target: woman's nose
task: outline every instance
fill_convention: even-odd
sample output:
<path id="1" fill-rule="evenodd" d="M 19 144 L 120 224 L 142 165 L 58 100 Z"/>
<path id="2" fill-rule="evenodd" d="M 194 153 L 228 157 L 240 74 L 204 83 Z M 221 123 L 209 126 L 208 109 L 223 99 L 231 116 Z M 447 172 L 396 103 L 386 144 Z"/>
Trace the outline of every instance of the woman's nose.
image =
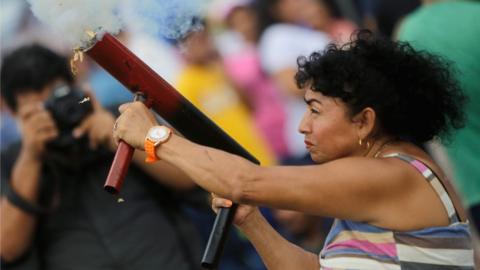
<path id="1" fill-rule="evenodd" d="M 310 130 L 310 126 L 309 121 L 307 116 L 307 112 L 306 112 L 303 117 L 299 125 L 298 130 L 300 133 L 305 134 L 309 133 L 311 129 Z"/>

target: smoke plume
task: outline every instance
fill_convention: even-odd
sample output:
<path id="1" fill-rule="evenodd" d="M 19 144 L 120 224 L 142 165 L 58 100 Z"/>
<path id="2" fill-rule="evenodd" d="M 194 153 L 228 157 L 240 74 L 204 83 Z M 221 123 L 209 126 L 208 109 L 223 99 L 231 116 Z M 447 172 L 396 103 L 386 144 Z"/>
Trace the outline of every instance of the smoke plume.
<path id="1" fill-rule="evenodd" d="M 69 42 L 75 47 L 83 46 L 90 39 L 85 30 L 95 31 L 100 38 L 106 32 L 114 34 L 118 33 L 121 27 L 121 22 L 116 13 L 116 9 L 120 1 L 118 0 L 51 0 L 28 0 L 34 15 L 56 32 L 60 33 Z"/>
<path id="2" fill-rule="evenodd" d="M 151 34 L 158 35 L 168 39 L 172 39 L 176 40 L 181 39 L 190 32 L 200 30 L 202 27 L 200 21 L 208 6 L 209 0 L 138 0 L 134 1 L 127 1 L 126 9 L 129 14 L 133 13 L 138 26 L 143 30 Z"/>
<path id="3" fill-rule="evenodd" d="M 123 11 L 127 10 L 131 14 L 135 15 L 136 24 L 144 31 L 170 39 L 180 39 L 190 32 L 198 30 L 200 26 L 198 22 L 206 8 L 207 4 L 210 0 L 26 0 L 28 1 L 35 16 L 52 29 L 64 36 L 69 43 L 74 47 L 83 47 L 90 38 L 86 31 L 88 30 L 93 31 L 97 34 L 97 38 L 101 38 L 105 32 L 113 34 L 118 33 L 122 27 L 122 19 Z"/>

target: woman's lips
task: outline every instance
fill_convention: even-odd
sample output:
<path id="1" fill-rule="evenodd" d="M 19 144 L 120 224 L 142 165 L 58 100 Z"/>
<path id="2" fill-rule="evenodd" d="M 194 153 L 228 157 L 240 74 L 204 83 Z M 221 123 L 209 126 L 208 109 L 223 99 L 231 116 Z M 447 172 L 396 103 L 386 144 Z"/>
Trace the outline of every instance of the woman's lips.
<path id="1" fill-rule="evenodd" d="M 314 145 L 310 142 L 306 140 L 304 141 L 306 148 L 312 147 L 310 146 L 312 146 Z"/>

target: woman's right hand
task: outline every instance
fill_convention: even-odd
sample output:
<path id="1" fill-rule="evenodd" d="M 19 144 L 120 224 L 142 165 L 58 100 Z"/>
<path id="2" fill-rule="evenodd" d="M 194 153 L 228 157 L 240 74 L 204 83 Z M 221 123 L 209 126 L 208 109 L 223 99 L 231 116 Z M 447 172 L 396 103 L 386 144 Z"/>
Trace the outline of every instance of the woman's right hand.
<path id="1" fill-rule="evenodd" d="M 120 106 L 119 110 L 121 114 L 117 119 L 113 129 L 113 137 L 116 143 L 122 140 L 135 148 L 143 151 L 144 147 L 145 137 L 150 128 L 158 124 L 153 114 L 142 102 L 136 101 L 137 102 L 127 103 Z"/>
<path id="2" fill-rule="evenodd" d="M 251 218 L 257 214 L 260 214 L 258 207 L 247 205 L 240 204 L 237 208 L 233 222 L 236 225 L 240 227 L 250 220 Z M 232 206 L 233 202 L 230 200 L 218 197 L 214 194 L 212 192 L 212 208 L 215 213 L 218 213 L 219 209 L 222 208 L 228 208 Z"/>

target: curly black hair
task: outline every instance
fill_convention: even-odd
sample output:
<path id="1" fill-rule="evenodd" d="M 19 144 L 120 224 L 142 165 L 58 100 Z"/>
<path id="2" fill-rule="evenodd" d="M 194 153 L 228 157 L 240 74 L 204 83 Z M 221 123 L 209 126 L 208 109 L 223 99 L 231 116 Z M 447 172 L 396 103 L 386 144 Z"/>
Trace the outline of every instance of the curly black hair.
<path id="1" fill-rule="evenodd" d="M 31 91 L 41 91 L 41 89 L 56 79 L 63 78 L 67 83 L 72 83 L 74 79 L 69 67 L 67 59 L 47 48 L 37 44 L 23 46 L 16 49 L 3 58 L 0 74 L 1 95 L 5 99 L 6 103 L 12 110 L 16 111 L 17 107 L 16 101 L 16 97 L 20 94 Z"/>
<path id="2" fill-rule="evenodd" d="M 308 57 L 300 57 L 297 62 L 299 67 L 295 78 L 299 89 L 308 86 L 314 91 L 320 92 L 324 95 L 341 99 L 349 109 L 350 117 L 367 107 L 371 107 L 376 113 L 381 133 L 389 135 L 418 144 L 421 144 L 434 138 L 438 138 L 447 143 L 453 128 L 457 129 L 464 126 L 465 117 L 462 108 L 467 100 L 453 74 L 454 70 L 452 64 L 444 59 L 424 51 L 417 51 L 409 44 L 405 42 L 398 42 L 374 36 L 370 31 L 360 30 L 352 35 L 352 41 L 342 46 L 331 44 L 322 52 L 314 52 Z"/>

